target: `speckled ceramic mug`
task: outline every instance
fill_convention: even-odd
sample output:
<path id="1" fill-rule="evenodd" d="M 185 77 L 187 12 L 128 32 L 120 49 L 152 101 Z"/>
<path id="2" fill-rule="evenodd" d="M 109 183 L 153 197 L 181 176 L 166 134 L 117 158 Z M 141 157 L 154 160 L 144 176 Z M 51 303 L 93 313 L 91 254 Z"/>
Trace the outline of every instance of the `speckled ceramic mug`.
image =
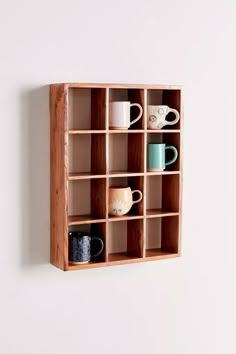
<path id="1" fill-rule="evenodd" d="M 70 263 L 74 263 L 76 264 L 81 263 L 81 264 L 90 262 L 90 260 L 97 257 L 102 253 L 104 248 L 104 244 L 103 240 L 99 237 L 91 236 L 88 233 L 76 231 L 72 231 L 68 233 L 69 241 L 69 261 Z M 93 243 L 92 252 L 91 249 L 91 243 Z"/>
<path id="2" fill-rule="evenodd" d="M 173 125 L 177 123 L 179 121 L 180 117 L 179 112 L 175 109 L 168 107 L 170 106 L 164 105 L 148 105 L 147 108 L 147 115 L 148 119 L 147 124 L 148 129 L 160 129 L 167 125 Z M 171 112 L 175 115 L 175 119 L 171 121 L 166 121 L 166 116 Z"/>
<path id="3" fill-rule="evenodd" d="M 109 190 L 109 204 L 108 208 L 109 212 L 110 215 L 119 216 L 121 216 L 127 214 L 130 210 L 133 204 L 140 202 L 142 199 L 142 192 L 139 190 L 134 190 L 132 191 L 130 187 L 110 187 Z M 139 198 L 138 199 L 134 201 L 133 196 L 134 192 L 139 194 Z"/>

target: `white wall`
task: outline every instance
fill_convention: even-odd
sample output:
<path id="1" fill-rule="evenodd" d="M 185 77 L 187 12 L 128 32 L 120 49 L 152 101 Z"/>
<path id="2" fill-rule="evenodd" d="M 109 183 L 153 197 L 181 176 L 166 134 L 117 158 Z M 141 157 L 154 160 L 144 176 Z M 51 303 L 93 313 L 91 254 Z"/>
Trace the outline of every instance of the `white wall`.
<path id="1" fill-rule="evenodd" d="M 236 234 L 234 225 L 235 194 L 229 193 L 230 175 L 235 159 L 226 143 L 235 140 L 233 131 L 235 79 L 235 42 L 233 21 L 236 7 L 234 0 L 141 0 L 98 1 L 67 0 L 1 1 L 0 16 L 0 41 L 1 163 L 1 246 L 0 269 L 1 288 L 0 293 L 0 352 L 4 354 L 62 354 L 66 353 L 161 354 L 232 354 L 236 352 L 234 336 L 235 326 L 235 264 Z M 184 84 L 185 90 L 184 212 L 182 258 L 157 262 L 68 273 L 64 273 L 49 265 L 49 113 L 48 84 L 65 81 Z"/>

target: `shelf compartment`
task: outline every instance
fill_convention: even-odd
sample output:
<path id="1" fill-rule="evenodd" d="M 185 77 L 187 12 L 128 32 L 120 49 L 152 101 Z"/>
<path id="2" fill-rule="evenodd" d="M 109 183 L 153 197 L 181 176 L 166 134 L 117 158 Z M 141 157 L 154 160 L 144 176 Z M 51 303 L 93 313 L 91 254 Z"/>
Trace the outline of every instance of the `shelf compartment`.
<path id="1" fill-rule="evenodd" d="M 108 229 L 108 261 L 120 261 L 129 259 L 140 258 L 143 256 L 143 219 L 137 220 L 130 220 L 115 222 L 109 222 Z"/>
<path id="2" fill-rule="evenodd" d="M 133 176 L 131 177 L 115 177 L 109 178 L 109 184 L 108 182 L 109 187 L 130 187 L 132 192 L 134 190 L 139 190 L 142 192 L 143 196 L 142 200 L 138 203 L 133 204 L 130 211 L 125 215 L 116 217 L 116 216 L 109 215 L 107 216 L 113 220 L 122 218 L 127 219 L 131 218 L 142 217 L 144 214 L 144 192 L 143 194 L 144 186 L 144 177 L 142 176 Z"/>
<path id="3" fill-rule="evenodd" d="M 168 216 L 163 218 L 154 218 L 146 219 L 146 229 L 145 248 L 146 252 L 145 257 L 157 257 L 162 255 L 173 254 L 179 254 L 179 216 Z"/>
<path id="4" fill-rule="evenodd" d="M 180 169 L 180 156 L 181 152 L 180 145 L 180 134 L 176 133 L 177 134 L 169 133 L 163 133 L 165 134 L 159 133 L 149 133 L 149 131 L 148 130 L 147 137 L 147 144 L 149 143 L 166 144 L 166 146 L 170 146 L 170 145 L 174 146 L 177 150 L 178 151 L 178 155 L 177 159 L 173 164 L 166 166 L 165 170 L 162 172 L 173 171 L 179 171 Z M 166 153 L 166 162 L 170 161 L 173 157 L 173 151 L 171 150 L 167 150 Z M 147 145 L 146 147 L 146 155 L 147 153 Z"/>
<path id="5" fill-rule="evenodd" d="M 142 89 L 121 89 L 115 88 L 113 89 L 109 89 L 109 100 L 110 102 L 117 101 L 129 101 L 132 103 L 139 103 L 142 107 L 144 112 L 144 90 Z M 131 125 L 128 131 L 130 131 L 138 129 L 144 129 L 144 113 L 141 118 L 135 123 Z M 136 107 L 132 107 L 131 110 L 130 120 L 132 121 L 133 120 L 137 117 L 139 113 L 139 109 Z"/>
<path id="6" fill-rule="evenodd" d="M 133 173 L 137 172 L 141 173 L 144 172 L 144 133 L 138 133 L 128 134 L 126 131 L 122 134 L 109 134 L 109 173 L 114 173 L 117 171 L 125 173 Z"/>
<path id="7" fill-rule="evenodd" d="M 106 261 L 107 248 L 106 235 L 106 223 L 104 222 L 102 223 L 92 223 L 84 225 L 69 226 L 69 232 L 72 231 L 86 232 L 88 235 L 101 237 L 104 243 L 104 249 L 101 255 L 97 257 L 93 260 L 86 264 L 74 264 L 69 262 L 69 266 L 73 269 L 73 267 L 90 266 L 88 265 L 95 264 Z M 93 251 L 93 244 L 91 244 L 91 248 Z"/>
<path id="8" fill-rule="evenodd" d="M 170 175 L 164 175 L 146 176 L 146 214 L 150 216 L 153 213 L 149 210 L 161 210 L 161 212 L 170 213 L 179 213 L 180 208 L 179 205 L 180 201 L 179 200 L 179 194 L 180 176 L 177 174 Z"/>
<path id="9" fill-rule="evenodd" d="M 174 125 L 167 125 L 163 128 L 166 130 L 174 130 L 178 129 L 179 130 L 181 126 L 181 90 L 179 89 L 169 89 L 165 90 L 153 89 L 148 89 L 147 92 L 147 105 L 166 105 L 177 110 L 180 114 L 180 120 Z M 173 113 L 169 113 L 166 119 L 171 121 L 174 120 L 175 116 Z"/>
<path id="10" fill-rule="evenodd" d="M 106 218 L 106 179 L 90 179 L 70 181 L 68 184 L 68 221 L 69 225 L 75 224 L 79 224 L 91 222 L 91 220 L 98 221 Z"/>
<path id="11" fill-rule="evenodd" d="M 68 165 L 69 177 L 76 174 L 80 175 L 90 174 L 94 175 L 99 174 L 106 174 L 106 134 L 84 134 L 80 135 L 69 135 L 68 158 Z"/>
<path id="12" fill-rule="evenodd" d="M 68 88 L 68 130 L 106 130 L 106 88 Z"/>

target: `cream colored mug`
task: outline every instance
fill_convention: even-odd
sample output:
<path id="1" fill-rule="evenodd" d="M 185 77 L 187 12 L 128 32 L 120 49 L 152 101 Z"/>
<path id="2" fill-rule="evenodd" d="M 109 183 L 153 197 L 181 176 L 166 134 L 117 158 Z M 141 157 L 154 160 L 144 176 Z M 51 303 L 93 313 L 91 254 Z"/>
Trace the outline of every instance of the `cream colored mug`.
<path id="1" fill-rule="evenodd" d="M 109 128 L 112 129 L 127 129 L 141 118 L 143 113 L 143 109 L 141 105 L 137 103 L 132 103 L 128 101 L 117 101 L 115 102 L 110 102 L 109 107 Z M 134 107 L 135 106 L 139 108 L 139 114 L 134 120 L 130 121 L 130 111 L 132 107 Z"/>
<path id="2" fill-rule="evenodd" d="M 164 105 L 148 105 L 147 108 L 147 120 L 148 118 L 147 125 L 148 129 L 160 129 L 166 125 L 172 125 L 176 124 L 179 120 L 180 119 L 179 112 L 175 109 L 168 107 L 170 106 Z M 168 121 L 167 122 L 166 117 L 170 112 L 174 113 L 176 117 L 173 121 Z"/>
<path id="3" fill-rule="evenodd" d="M 142 192 L 139 190 L 134 190 L 132 191 L 130 187 L 110 187 L 109 190 L 109 201 L 108 210 L 110 215 L 119 216 L 121 216 L 127 214 L 130 210 L 133 204 L 140 202 L 142 199 Z M 134 201 L 133 196 L 134 192 L 139 194 L 139 198 L 138 199 Z"/>

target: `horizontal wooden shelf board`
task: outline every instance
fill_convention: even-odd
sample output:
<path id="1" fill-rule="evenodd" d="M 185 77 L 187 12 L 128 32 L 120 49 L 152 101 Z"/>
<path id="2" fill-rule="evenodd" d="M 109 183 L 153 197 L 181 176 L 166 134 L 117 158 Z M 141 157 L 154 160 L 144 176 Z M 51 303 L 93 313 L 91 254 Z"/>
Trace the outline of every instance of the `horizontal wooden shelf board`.
<path id="1" fill-rule="evenodd" d="M 113 130 L 112 129 L 106 130 L 88 130 L 84 129 L 84 130 L 75 129 L 73 130 L 69 130 L 65 132 L 71 135 L 90 134 L 104 134 L 106 133 L 111 134 L 115 134 L 134 133 L 179 133 L 182 131 L 179 129 L 175 129 L 170 130 L 166 129 L 159 130 L 143 129 L 135 129 Z"/>
<path id="2" fill-rule="evenodd" d="M 106 178 L 126 177 L 132 177 L 141 176 L 148 175 L 146 176 L 165 175 L 173 175 L 180 174 L 180 171 L 163 171 L 157 172 L 159 171 L 153 172 L 136 172 L 116 171 L 112 171 L 107 174 L 92 174 L 89 172 L 82 172 L 76 173 L 78 172 L 72 172 L 68 174 L 68 180 L 74 180 L 87 179 Z"/>
<path id="3" fill-rule="evenodd" d="M 103 134 L 108 132 L 105 130 L 68 130 L 67 133 L 71 135 L 82 134 Z"/>
<path id="4" fill-rule="evenodd" d="M 182 131 L 179 129 L 161 129 L 157 130 L 153 129 L 149 129 L 145 130 L 145 132 L 150 133 L 179 133 Z"/>
<path id="5" fill-rule="evenodd" d="M 179 214 L 179 212 L 175 212 L 167 211 L 160 209 L 147 209 L 146 212 L 146 218 L 150 218 L 170 216 L 178 216 Z"/>
<path id="6" fill-rule="evenodd" d="M 156 171 L 154 172 L 146 172 L 145 174 L 148 176 L 163 175 L 171 175 L 180 174 L 180 171 L 158 171 L 160 172 Z"/>
<path id="7" fill-rule="evenodd" d="M 138 219 L 142 219 L 145 217 L 142 215 L 131 215 L 127 214 L 123 216 L 111 216 L 109 215 L 108 221 L 111 222 L 121 221 L 126 220 Z"/>
<path id="8" fill-rule="evenodd" d="M 89 215 L 81 215 L 77 216 L 68 216 L 68 225 L 73 225 L 86 224 L 97 223 L 106 222 L 106 219 L 96 219 L 96 217 L 92 217 Z"/>
<path id="9" fill-rule="evenodd" d="M 140 176 L 144 176 L 144 172 L 135 172 L 119 171 L 110 171 L 108 177 L 112 178 L 115 177 L 125 177 Z"/>
<path id="10" fill-rule="evenodd" d="M 105 174 L 98 175 L 96 174 L 92 174 L 89 172 L 86 172 L 82 173 L 69 173 L 68 176 L 68 180 L 72 180 L 87 179 L 101 178 L 105 178 L 108 176 Z"/>
<path id="11" fill-rule="evenodd" d="M 146 249 L 146 255 L 145 259 L 150 257 L 161 258 L 159 257 L 165 258 L 169 258 L 178 256 L 178 253 L 172 252 L 174 253 L 164 251 L 160 248 L 156 248 L 154 249 Z"/>
<path id="12" fill-rule="evenodd" d="M 107 132 L 110 134 L 121 133 L 143 133 L 146 131 L 143 129 L 125 129 L 121 130 L 111 129 Z"/>
<path id="13" fill-rule="evenodd" d="M 166 85 L 158 84 L 160 85 L 150 84 L 133 84 L 113 83 L 54 83 L 56 84 L 51 84 L 51 86 L 56 85 L 61 85 L 61 84 L 65 86 L 65 88 L 109 88 L 114 89 L 112 88 L 135 89 L 146 89 L 167 90 L 180 90 L 184 87 L 181 85 Z"/>
<path id="14" fill-rule="evenodd" d="M 105 267 L 109 266 L 136 263 L 145 262 L 155 260 L 159 260 L 179 257 L 179 253 L 173 253 L 161 251 L 161 249 L 153 249 L 149 250 L 146 250 L 146 257 L 144 258 L 139 258 L 132 256 L 128 255 L 127 252 L 118 253 L 114 253 L 108 254 L 108 261 L 106 262 L 90 262 L 86 264 L 69 264 L 66 270 L 80 270 L 94 268 Z"/>
<path id="15" fill-rule="evenodd" d="M 137 260 L 138 262 L 139 258 L 140 257 L 131 256 L 126 252 L 123 252 L 119 253 L 112 253 L 108 254 L 108 262 L 125 261 L 129 260 L 129 261 L 133 260 Z"/>

